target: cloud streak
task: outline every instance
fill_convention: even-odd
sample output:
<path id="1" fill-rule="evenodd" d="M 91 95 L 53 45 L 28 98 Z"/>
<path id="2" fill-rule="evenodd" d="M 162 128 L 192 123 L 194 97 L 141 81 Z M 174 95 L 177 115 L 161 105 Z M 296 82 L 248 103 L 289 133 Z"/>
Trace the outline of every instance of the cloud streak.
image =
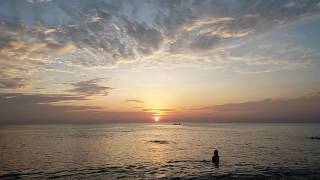
<path id="1" fill-rule="evenodd" d="M 137 99 L 126 99 L 126 102 L 129 102 L 141 104 L 146 103 L 144 101 Z"/>
<path id="2" fill-rule="evenodd" d="M 167 108 L 169 109 L 166 108 L 154 109 L 145 108 L 141 110 L 144 112 L 147 112 L 152 113 L 153 116 L 158 116 L 162 117 L 160 116 L 165 116 L 171 113 L 175 112 L 175 109 L 171 109 Z"/>

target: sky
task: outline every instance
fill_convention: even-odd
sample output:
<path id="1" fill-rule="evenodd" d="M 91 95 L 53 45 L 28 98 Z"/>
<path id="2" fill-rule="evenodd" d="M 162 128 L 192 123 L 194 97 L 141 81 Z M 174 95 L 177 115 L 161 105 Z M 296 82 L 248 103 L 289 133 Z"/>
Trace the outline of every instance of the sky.
<path id="1" fill-rule="evenodd" d="M 320 0 L 183 0 L 33 0 L 0 0 L 0 123 L 73 123 L 110 122 L 242 122 L 320 122 Z"/>

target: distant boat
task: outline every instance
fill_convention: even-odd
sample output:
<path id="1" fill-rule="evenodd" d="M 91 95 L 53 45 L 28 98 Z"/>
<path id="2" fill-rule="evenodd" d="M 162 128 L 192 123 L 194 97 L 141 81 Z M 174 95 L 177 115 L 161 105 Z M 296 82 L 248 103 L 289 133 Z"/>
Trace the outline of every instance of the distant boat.
<path id="1" fill-rule="evenodd" d="M 311 136 L 313 137 L 309 137 L 309 139 L 316 140 L 320 140 L 320 136 Z"/>
<path id="2" fill-rule="evenodd" d="M 174 123 L 171 125 L 181 125 L 181 123 Z"/>

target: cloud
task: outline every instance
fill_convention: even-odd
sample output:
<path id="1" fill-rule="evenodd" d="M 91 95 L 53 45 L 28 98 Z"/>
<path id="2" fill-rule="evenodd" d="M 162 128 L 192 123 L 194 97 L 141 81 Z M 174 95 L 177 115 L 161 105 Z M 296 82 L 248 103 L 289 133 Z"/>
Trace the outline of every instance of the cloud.
<path id="1" fill-rule="evenodd" d="M 192 20 L 188 23 L 183 26 L 179 36 L 171 43 L 170 48 L 171 52 L 176 53 L 188 53 L 188 51 L 196 50 L 201 52 L 202 51 L 210 50 L 232 39 L 236 39 L 250 35 L 255 33 L 255 28 L 250 26 L 246 25 L 245 26 L 246 22 L 244 22 L 244 27 L 235 25 L 240 21 L 239 17 L 212 17 L 208 18 L 203 18 Z M 246 16 L 241 19 L 249 19 L 244 21 L 248 21 L 251 19 Z"/>
<path id="2" fill-rule="evenodd" d="M 319 109 L 320 103 L 320 93 L 314 93 L 309 95 L 300 97 L 292 98 L 264 99 L 264 100 L 247 102 L 239 103 L 233 103 L 220 105 L 216 105 L 211 107 L 207 107 L 200 110 L 209 110 L 212 112 L 210 114 L 212 119 L 217 120 L 234 120 L 244 121 L 283 122 L 308 121 L 319 121 L 320 115 Z"/>
<path id="3" fill-rule="evenodd" d="M 70 123 L 74 122 L 81 123 L 113 122 L 146 122 L 151 120 L 151 116 L 150 113 L 144 112 L 109 112 L 103 109 L 102 107 L 85 105 L 79 105 L 79 102 L 85 102 L 86 98 L 82 96 L 78 96 L 62 94 L 36 94 L 14 93 L 0 93 L 0 124 L 33 123 Z"/>
<path id="4" fill-rule="evenodd" d="M 233 63 L 228 66 L 235 72 L 246 74 L 251 74 L 271 72 L 283 70 L 291 70 L 308 68 L 312 66 L 317 60 L 320 54 L 317 50 L 303 45 L 299 42 L 300 37 L 296 35 L 289 35 L 284 31 L 280 31 L 276 33 L 268 33 L 251 38 L 241 45 L 233 48 L 230 48 L 224 51 L 227 58 Z"/>
<path id="5" fill-rule="evenodd" d="M 141 110 L 144 112 L 148 112 L 152 113 L 153 116 L 164 116 L 169 114 L 170 113 L 176 112 L 175 111 L 175 109 L 165 109 L 167 108 L 153 109 L 145 108 Z"/>
<path id="6" fill-rule="evenodd" d="M 292 1 L 291 0 L 275 1 L 231 1 L 227 0 L 207 1 L 190 0 L 180 1 L 165 0 L 159 1 L 153 0 L 149 1 L 133 0 L 127 1 L 109 0 L 89 1 L 67 0 L 27 0 L 23 1 L 3 0 L 0 3 L 0 90 L 6 92 L 22 89 L 30 84 L 32 78 L 47 82 L 48 76 L 61 77 L 61 73 L 70 72 L 78 73 L 89 68 L 114 68 L 120 64 L 131 63 L 133 68 L 172 68 L 183 67 L 219 69 L 225 68 L 229 71 L 244 74 L 253 74 L 312 67 L 320 57 L 318 47 L 311 47 L 304 44 L 291 28 L 295 25 L 313 18 L 317 22 L 320 14 L 319 0 Z M 77 98 L 98 95 L 107 95 L 112 88 L 101 84 L 102 79 L 92 79 L 73 83 L 67 93 L 73 93 Z M 174 109 L 145 109 L 137 105 L 145 113 L 162 114 L 174 112 Z M 55 110 L 51 103 L 58 103 L 64 100 L 53 102 L 49 99 L 49 105 L 44 102 L 39 102 L 42 108 L 49 106 Z M 36 94 L 21 94 L 18 99 L 30 97 L 39 98 Z M 140 103 L 132 98 L 130 102 Z M 72 106 L 65 109 L 81 108 Z"/>
<path id="7" fill-rule="evenodd" d="M 157 30 L 153 28 L 145 26 L 144 24 L 134 23 L 136 22 L 131 22 L 125 19 L 124 18 L 126 32 L 129 36 L 134 38 L 137 43 L 138 47 L 137 51 L 144 55 L 148 55 L 159 49 L 159 47 L 162 42 L 162 37 L 161 33 Z"/>
<path id="8" fill-rule="evenodd" d="M 141 104 L 146 103 L 144 101 L 137 99 L 126 99 L 126 102 L 138 103 Z"/>
<path id="9" fill-rule="evenodd" d="M 101 108 L 92 106 L 76 105 L 72 105 L 72 102 L 86 100 L 82 97 L 78 96 L 65 95 L 59 94 L 35 94 L 13 93 L 0 93 L 0 114 L 1 118 L 0 123 L 6 122 L 10 123 L 21 122 L 48 122 L 48 120 L 61 122 L 66 121 L 72 119 L 80 118 L 82 116 L 88 116 L 85 114 L 90 114 L 98 112 L 102 109 Z M 60 105 L 57 104 L 60 103 Z"/>
<path id="10" fill-rule="evenodd" d="M 1 79 L 0 77 L 0 89 L 18 89 L 23 88 L 27 86 L 26 81 L 25 83 L 24 79 L 20 78 L 6 79 Z"/>
<path id="11" fill-rule="evenodd" d="M 297 4 L 293 1 L 291 1 L 285 5 L 285 7 L 289 8 L 292 7 L 293 7 Z"/>
<path id="12" fill-rule="evenodd" d="M 98 83 L 102 81 L 104 79 L 100 79 L 96 78 L 98 79 L 94 79 L 82 81 L 76 83 L 72 83 L 73 88 L 67 91 L 70 92 L 75 93 L 81 95 L 87 96 L 100 95 L 107 95 L 112 88 L 107 86 L 99 85 Z"/>
<path id="13" fill-rule="evenodd" d="M 9 106 L 12 104 L 12 105 L 21 104 L 18 106 L 25 106 L 28 104 L 32 104 L 51 105 L 54 103 L 56 103 L 66 101 L 72 101 L 85 100 L 85 98 L 81 96 L 66 95 L 60 94 L 37 94 L 13 93 L 1 93 L 1 101 L 2 103 L 6 101 Z"/>
<path id="14" fill-rule="evenodd" d="M 162 108 L 164 109 L 142 109 L 143 111 L 150 112 L 156 111 L 167 112 L 171 112 L 175 110 L 176 109 L 168 109 Z"/>
<path id="15" fill-rule="evenodd" d="M 71 51 L 74 47 L 72 43 L 64 42 L 60 42 L 52 38 L 48 37 L 42 39 L 40 38 L 37 39 L 37 34 L 30 34 L 23 32 L 16 32 L 22 34 L 16 35 L 9 30 L 11 29 L 6 29 L 1 36 L 0 41 L 0 54 L 1 60 L 6 61 L 10 61 L 22 63 L 37 61 L 47 61 L 47 57 L 46 54 L 59 53 L 63 53 Z M 42 30 L 45 32 L 40 32 L 45 34 L 48 33 L 48 30 Z"/>
<path id="16" fill-rule="evenodd" d="M 174 55 L 181 53 L 188 54 L 193 60 L 197 59 L 199 54 L 222 47 L 227 43 L 246 37 L 266 32 L 278 27 L 282 27 L 304 17 L 319 14 L 320 9 L 316 6 L 320 1 L 309 0 L 292 3 L 294 1 L 258 1 L 254 3 L 243 1 L 195 1 L 191 0 L 183 1 L 130 1 L 122 2 L 110 0 L 96 1 L 78 1 L 72 0 L 68 1 L 28 0 L 32 3 L 5 1 L 1 1 L 0 18 L 2 32 L 8 32 L 3 35 L 9 49 L 2 49 L 2 56 L 8 59 L 48 59 L 61 62 L 67 65 L 77 65 L 85 67 L 113 67 L 121 63 L 140 61 L 159 52 Z M 63 58 L 59 61 L 59 57 L 63 54 Z M 20 37 L 12 41 L 13 37 Z M 54 13 L 55 18 L 51 18 Z M 20 54 L 25 54 L 21 58 Z"/>
<path id="17" fill-rule="evenodd" d="M 40 3 L 53 1 L 51 0 L 26 0 L 27 2 L 32 3 Z"/>
<path id="18" fill-rule="evenodd" d="M 31 30 L 29 30 L 24 26 L 18 23 L 9 22 L 8 20 L 4 20 L 0 18 L 0 28 L 1 32 L 0 37 L 0 67 L 1 65 L 0 73 L 2 81 L 2 87 L 8 87 L 11 83 L 11 87 L 15 89 L 14 84 L 21 87 L 29 84 L 26 83 L 30 83 L 29 79 L 31 79 L 33 74 L 45 69 L 53 64 L 59 62 L 51 61 L 54 59 L 63 56 L 64 53 L 72 51 L 75 46 L 71 43 L 63 41 L 59 41 L 50 35 L 56 31 L 52 27 L 45 28 L 35 27 Z"/>

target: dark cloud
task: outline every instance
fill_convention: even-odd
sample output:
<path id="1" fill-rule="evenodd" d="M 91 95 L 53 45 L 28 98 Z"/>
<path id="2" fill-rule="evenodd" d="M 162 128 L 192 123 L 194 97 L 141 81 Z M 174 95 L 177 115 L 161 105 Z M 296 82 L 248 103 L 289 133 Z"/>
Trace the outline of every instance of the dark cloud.
<path id="1" fill-rule="evenodd" d="M 48 120 L 52 121 L 61 122 L 73 119 L 79 118 L 83 115 L 89 117 L 85 114 L 91 114 L 102 110 L 98 107 L 76 105 L 72 105 L 72 102 L 85 100 L 83 97 L 58 94 L 34 94 L 12 93 L 0 93 L 0 116 L 1 118 L 0 123 L 32 122 L 48 122 Z M 56 103 L 66 103 L 59 105 Z"/>
<path id="2" fill-rule="evenodd" d="M 19 106 L 26 106 L 27 108 L 27 104 L 43 105 L 44 104 L 48 105 L 52 105 L 52 103 L 55 103 L 63 101 L 69 101 L 84 100 L 84 97 L 78 96 L 67 95 L 55 94 L 32 94 L 14 93 L 1 93 L 1 102 L 3 103 L 7 103 L 9 107 L 11 105 L 22 104 Z"/>
<path id="3" fill-rule="evenodd" d="M 0 93 L 0 124 L 30 123 L 70 123 L 74 122 L 81 123 L 113 122 L 146 122 L 151 119 L 150 113 L 144 112 L 109 112 L 102 109 L 101 107 L 85 105 L 74 105 L 87 99 L 82 96 L 77 96 L 58 94 L 34 94 L 12 93 Z"/>
<path id="4" fill-rule="evenodd" d="M 139 46 L 138 49 L 139 52 L 145 55 L 151 54 L 153 51 L 157 50 L 162 42 L 162 36 L 160 32 L 153 28 L 146 26 L 146 25 L 128 21 L 129 20 L 124 19 L 125 21 L 125 27 L 127 34 L 135 39 Z"/>
<path id="5" fill-rule="evenodd" d="M 220 38 L 216 36 L 211 36 L 203 35 L 199 37 L 190 44 L 191 48 L 196 49 L 209 49 L 213 47 L 215 45 L 221 41 L 221 39 Z"/>
<path id="6" fill-rule="evenodd" d="M 24 79 L 20 78 L 5 79 L 1 79 L 0 77 L 0 90 L 1 88 L 4 89 L 17 89 L 22 88 L 26 86 L 27 86 L 27 84 Z"/>
<path id="7" fill-rule="evenodd" d="M 87 96 L 98 95 L 107 95 L 109 91 L 109 90 L 113 89 L 110 87 L 104 86 L 97 84 L 103 80 L 104 79 L 93 79 L 89 80 L 81 81 L 79 82 L 70 84 L 75 88 L 69 90 L 69 92 L 75 93 L 81 95 Z"/>
<path id="8" fill-rule="evenodd" d="M 283 122 L 306 121 L 319 121 L 320 115 L 319 106 L 320 108 L 320 97 L 319 93 L 315 93 L 307 96 L 295 98 L 269 99 L 258 101 L 240 103 L 236 103 L 220 105 L 215 106 L 210 108 L 213 111 L 212 116 L 216 119 L 240 120 L 241 121 L 260 121 Z"/>

